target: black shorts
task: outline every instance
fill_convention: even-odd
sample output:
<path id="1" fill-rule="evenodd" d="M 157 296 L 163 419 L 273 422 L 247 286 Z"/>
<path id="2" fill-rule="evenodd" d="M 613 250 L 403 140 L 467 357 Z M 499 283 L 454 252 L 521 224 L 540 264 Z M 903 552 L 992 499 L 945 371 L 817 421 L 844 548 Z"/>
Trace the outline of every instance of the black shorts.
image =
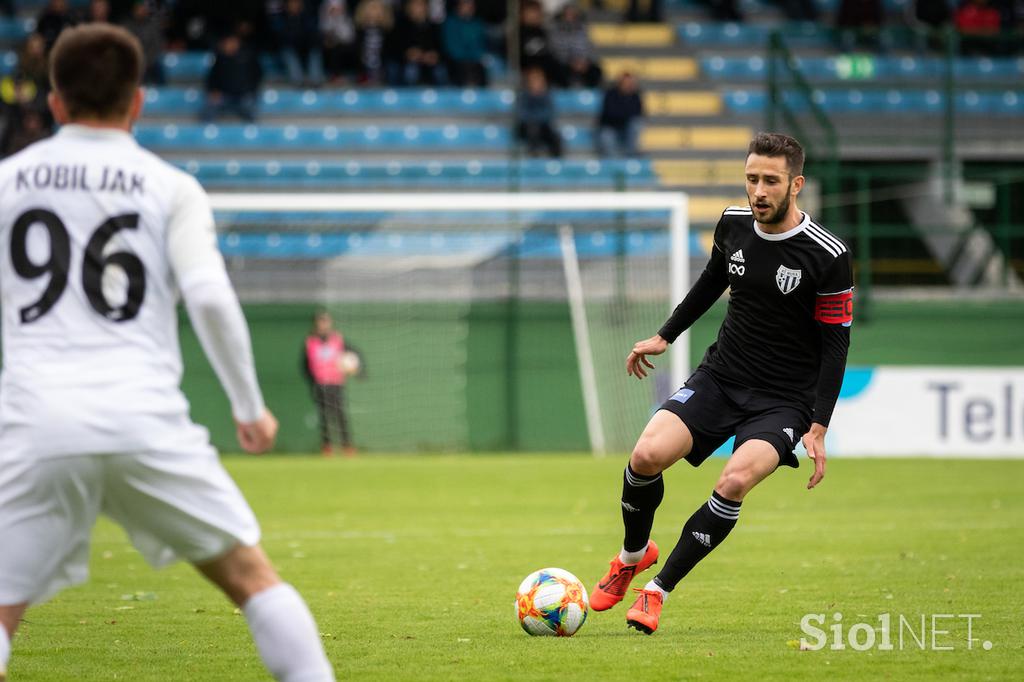
<path id="1" fill-rule="evenodd" d="M 699 367 L 679 390 L 659 408 L 675 413 L 688 428 L 693 438 L 693 450 L 684 458 L 693 466 L 698 466 L 732 436 L 736 436 L 733 451 L 746 441 L 753 439 L 763 440 L 773 445 L 779 454 L 780 464 L 796 468 L 800 465 L 793 449 L 810 427 L 811 410 L 799 403 L 716 379 Z"/>

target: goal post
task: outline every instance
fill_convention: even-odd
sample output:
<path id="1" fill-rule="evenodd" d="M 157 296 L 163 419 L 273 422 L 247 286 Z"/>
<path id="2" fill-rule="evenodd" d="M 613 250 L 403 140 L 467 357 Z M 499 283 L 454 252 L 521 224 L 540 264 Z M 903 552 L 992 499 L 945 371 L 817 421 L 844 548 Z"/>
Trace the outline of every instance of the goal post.
<path id="1" fill-rule="evenodd" d="M 628 344 L 654 332 L 688 290 L 690 278 L 690 242 L 687 195 L 675 192 L 371 193 L 296 193 L 214 193 L 210 195 L 227 261 L 243 302 L 312 302 L 351 317 L 352 305 L 387 301 L 388 313 L 373 313 L 379 328 L 363 334 L 373 346 L 394 340 L 411 369 L 421 360 L 430 364 L 422 375 L 438 382 L 443 374 L 466 374 L 443 390 L 450 394 L 474 378 L 480 362 L 471 349 L 489 340 L 513 355 L 518 339 L 515 330 L 486 337 L 468 328 L 464 320 L 477 314 L 477 302 L 532 297 L 568 303 L 589 444 L 594 453 L 625 448 L 622 425 L 615 425 L 620 390 Z M 474 445 L 472 421 L 481 408 L 474 394 L 449 404 L 450 411 L 409 430 L 451 429 L 451 438 L 440 432 L 381 439 L 381 449 L 466 449 Z M 440 301 L 453 308 L 447 332 L 434 325 L 430 334 L 406 333 L 402 324 L 413 325 L 425 306 Z M 667 385 L 679 387 L 688 375 L 689 337 L 685 333 L 669 348 Z M 399 375 L 389 377 L 371 357 L 369 370 L 377 386 L 402 380 Z M 524 397 L 506 389 L 505 408 L 523 403 Z M 650 411 L 651 401 L 629 407 L 635 415 Z M 450 366 L 441 366 L 440 355 L 453 355 Z M 665 260 L 665 267 L 649 267 L 652 258 Z M 354 409 L 358 441 L 360 416 L 359 409 Z M 633 324 L 615 324 L 631 313 Z M 538 369 L 535 384 L 543 385 L 543 374 Z"/>

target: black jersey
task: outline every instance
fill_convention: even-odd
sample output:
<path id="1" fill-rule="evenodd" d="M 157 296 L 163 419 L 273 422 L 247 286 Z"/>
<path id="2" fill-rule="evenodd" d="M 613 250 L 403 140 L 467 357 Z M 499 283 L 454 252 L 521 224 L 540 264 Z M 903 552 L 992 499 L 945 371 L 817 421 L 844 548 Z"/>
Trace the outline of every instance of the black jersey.
<path id="1" fill-rule="evenodd" d="M 839 386 L 826 409 L 816 405 L 824 346 L 829 327 L 841 333 L 835 354 L 844 366 L 849 330 L 852 319 L 852 275 L 850 254 L 844 242 L 804 215 L 800 225 L 780 235 L 763 232 L 755 223 L 750 208 L 730 207 L 724 212 L 715 230 L 711 259 L 691 294 L 710 302 L 676 312 L 659 333 L 671 342 L 729 287 L 731 292 L 727 313 L 715 343 L 708 348 L 701 366 L 715 377 L 731 383 L 790 398 L 820 413 L 826 426 Z"/>

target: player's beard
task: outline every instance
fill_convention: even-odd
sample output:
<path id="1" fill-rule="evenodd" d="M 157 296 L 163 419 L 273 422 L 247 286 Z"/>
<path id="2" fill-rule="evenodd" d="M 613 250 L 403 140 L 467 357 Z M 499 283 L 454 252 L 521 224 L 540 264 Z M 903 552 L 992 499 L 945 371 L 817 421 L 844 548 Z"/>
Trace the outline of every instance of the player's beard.
<path id="1" fill-rule="evenodd" d="M 763 219 L 759 219 L 758 223 L 764 225 L 772 225 L 777 224 L 783 221 L 788 213 L 791 201 L 791 182 L 790 184 L 784 197 L 776 210 Z M 748 198 L 748 202 L 756 216 L 755 204 Z"/>

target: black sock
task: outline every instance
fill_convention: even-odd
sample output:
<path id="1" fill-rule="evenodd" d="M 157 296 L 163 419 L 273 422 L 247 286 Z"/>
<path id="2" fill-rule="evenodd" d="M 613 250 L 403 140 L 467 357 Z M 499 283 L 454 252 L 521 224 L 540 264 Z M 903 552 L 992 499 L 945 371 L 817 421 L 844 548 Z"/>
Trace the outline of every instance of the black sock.
<path id="1" fill-rule="evenodd" d="M 664 496 L 664 482 L 661 472 L 652 477 L 636 474 L 628 464 L 624 473 L 622 498 L 621 499 L 622 514 L 625 530 L 623 548 L 629 552 L 639 551 L 647 547 L 655 513 Z"/>
<path id="2" fill-rule="evenodd" d="M 667 591 L 673 590 L 679 581 L 689 573 L 692 568 L 724 540 L 735 525 L 739 515 L 741 503 L 728 500 L 717 493 L 713 491 L 711 498 L 695 512 L 685 524 L 680 539 L 661 570 L 654 580 L 661 588 Z"/>

